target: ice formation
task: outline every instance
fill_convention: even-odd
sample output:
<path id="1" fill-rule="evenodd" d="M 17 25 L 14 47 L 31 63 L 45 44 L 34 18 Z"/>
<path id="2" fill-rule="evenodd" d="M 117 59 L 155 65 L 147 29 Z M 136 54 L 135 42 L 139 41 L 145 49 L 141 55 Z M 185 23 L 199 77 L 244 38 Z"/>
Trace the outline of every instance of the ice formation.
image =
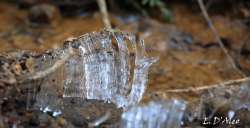
<path id="1" fill-rule="evenodd" d="M 135 106 L 131 108 L 127 111 L 122 114 L 122 122 L 121 124 L 123 128 L 179 128 L 181 124 L 183 116 L 186 106 L 185 102 L 178 100 L 173 100 L 169 101 L 165 101 L 151 102 L 147 105 L 143 106 Z"/>
<path id="2" fill-rule="evenodd" d="M 74 53 L 57 72 L 47 78 L 48 80 L 45 82 L 47 86 L 41 85 L 43 86 L 41 91 L 43 95 L 38 98 L 38 102 L 44 103 L 54 99 L 56 98 L 45 98 L 47 97 L 57 97 L 53 95 L 61 95 L 57 93 L 61 91 L 63 92 L 62 97 L 81 97 L 84 99 L 95 99 L 114 103 L 119 107 L 126 107 L 137 104 L 141 99 L 146 88 L 147 84 L 148 69 L 152 63 L 153 63 L 158 59 L 146 57 L 145 48 L 143 40 L 140 40 L 133 34 L 116 31 L 104 30 L 103 31 L 90 33 L 84 35 L 71 41 L 66 42 L 63 50 L 52 52 L 53 57 L 51 58 L 47 57 L 47 61 L 53 64 L 53 60 L 60 59 L 66 52 L 69 48 L 73 49 Z M 52 88 L 49 82 L 51 80 L 57 80 L 57 84 Z M 49 85 L 52 90 L 46 89 Z M 57 87 L 61 88 L 63 84 L 63 88 L 57 90 Z M 47 95 L 51 90 L 50 96 Z"/>
<path id="3" fill-rule="evenodd" d="M 135 35 L 127 33 L 109 31 L 104 29 L 104 31 L 86 34 L 75 40 L 68 45 L 74 47 L 78 55 L 76 55 L 66 62 L 65 71 L 66 69 L 66 79 L 64 85 L 64 97 L 82 97 L 86 99 L 93 99 L 102 100 L 115 103 L 119 107 L 123 107 L 135 104 L 139 102 L 145 90 L 147 81 L 148 69 L 151 64 L 157 60 L 155 59 L 146 57 L 145 49 L 144 45 L 143 40 L 138 40 Z"/>

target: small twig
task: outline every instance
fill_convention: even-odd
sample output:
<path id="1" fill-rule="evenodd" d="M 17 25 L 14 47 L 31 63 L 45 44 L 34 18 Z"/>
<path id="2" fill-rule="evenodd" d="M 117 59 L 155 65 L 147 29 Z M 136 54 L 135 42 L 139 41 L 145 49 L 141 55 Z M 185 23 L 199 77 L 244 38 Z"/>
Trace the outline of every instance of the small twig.
<path id="1" fill-rule="evenodd" d="M 105 0 L 97 0 L 99 8 L 100 8 L 100 10 L 102 17 L 103 22 L 106 28 L 111 29 L 111 25 L 108 14 L 106 2 Z"/>
<path id="2" fill-rule="evenodd" d="M 149 17 L 149 15 L 145 9 L 140 6 L 137 2 L 138 1 L 133 0 L 129 0 L 129 1 L 132 5 L 133 6 L 139 11 L 141 12 L 143 16 L 148 17 Z"/>
<path id="3" fill-rule="evenodd" d="M 177 89 L 167 90 L 163 92 L 165 93 L 178 93 L 193 92 L 197 92 L 211 89 L 221 87 L 223 87 L 235 85 L 239 86 L 241 83 L 250 81 L 250 77 L 245 77 L 245 78 L 233 80 L 231 80 L 217 84 L 210 85 L 198 87 L 194 87 L 183 89 Z"/>
<path id="4" fill-rule="evenodd" d="M 219 44 L 219 45 L 223 51 L 226 55 L 232 66 L 236 71 L 244 77 L 246 76 L 237 66 L 234 61 L 234 59 L 230 56 L 228 51 L 225 47 L 221 39 L 220 38 L 220 37 L 210 18 L 206 10 L 205 6 L 203 2 L 203 0 L 198 0 L 198 3 L 202 12 L 203 15 L 208 25 L 213 33 L 215 37 L 215 38 Z"/>

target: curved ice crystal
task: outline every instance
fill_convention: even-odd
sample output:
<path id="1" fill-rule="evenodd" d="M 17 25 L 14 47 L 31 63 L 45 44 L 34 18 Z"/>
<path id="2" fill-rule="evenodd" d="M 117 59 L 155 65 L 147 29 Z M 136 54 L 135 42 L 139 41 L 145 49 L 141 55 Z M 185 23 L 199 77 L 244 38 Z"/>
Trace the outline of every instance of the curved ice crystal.
<path id="1" fill-rule="evenodd" d="M 149 66 L 157 60 L 154 58 L 149 58 L 146 56 L 144 43 L 143 40 L 137 39 L 135 35 L 128 33 L 121 32 L 115 31 L 104 30 L 100 32 L 95 32 L 86 34 L 76 39 L 72 42 L 69 42 L 66 47 L 71 47 L 74 49 L 75 55 L 68 60 L 65 65 L 65 71 L 64 90 L 63 97 L 82 97 L 86 99 L 92 99 L 103 100 L 107 102 L 111 102 L 115 103 L 119 107 L 125 107 L 136 104 L 139 102 L 146 88 L 146 86 L 148 71 Z"/>

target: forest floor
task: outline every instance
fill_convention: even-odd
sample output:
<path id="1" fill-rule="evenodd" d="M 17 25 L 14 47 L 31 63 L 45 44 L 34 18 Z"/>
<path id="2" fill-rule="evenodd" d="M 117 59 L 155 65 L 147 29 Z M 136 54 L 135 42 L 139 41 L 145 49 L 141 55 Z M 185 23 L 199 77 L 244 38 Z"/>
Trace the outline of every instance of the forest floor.
<path id="1" fill-rule="evenodd" d="M 200 98 L 200 95 L 194 92 L 170 93 L 169 90 L 212 85 L 229 80 L 234 80 L 242 77 L 232 66 L 225 54 L 215 39 L 214 35 L 208 26 L 200 10 L 193 9 L 186 5 L 175 3 L 171 8 L 173 15 L 173 19 L 171 23 L 166 23 L 153 19 L 131 14 L 124 16 L 110 13 L 110 18 L 113 26 L 123 31 L 138 33 L 145 40 L 146 50 L 150 56 L 158 56 L 160 60 L 150 68 L 148 87 L 143 99 L 143 103 L 156 98 L 164 99 L 177 98 L 184 99 L 188 101 L 195 101 Z M 55 16 L 52 20 L 54 25 L 47 25 L 35 26 L 28 22 L 28 10 L 18 10 L 14 4 L 0 3 L 0 52 L 5 52 L 18 50 L 29 50 L 38 52 L 42 52 L 48 49 L 53 49 L 62 47 L 63 41 L 71 37 L 76 37 L 92 31 L 100 31 L 103 27 L 101 17 L 98 12 L 79 17 L 69 17 Z M 249 26 L 240 19 L 231 15 L 230 12 L 224 14 L 218 13 L 211 13 L 211 18 L 226 48 L 241 70 L 247 75 L 250 73 L 250 61 L 248 57 L 250 51 Z M 58 118 L 55 125 L 49 124 L 55 127 L 69 127 L 64 118 Z M 36 119 L 32 115 L 26 114 L 32 121 L 29 121 L 30 125 L 36 125 Z M 85 125 L 83 123 L 75 121 L 72 125 Z M 13 116 L 9 122 L 15 122 L 17 117 Z M 1 115 L 0 114 L 0 128 L 5 126 L 1 122 Z M 50 117 L 39 117 L 42 118 L 52 118 Z M 72 117 L 74 121 L 77 117 Z M 86 108 L 90 107 L 87 104 Z M 78 111 L 84 111 L 83 109 Z"/>

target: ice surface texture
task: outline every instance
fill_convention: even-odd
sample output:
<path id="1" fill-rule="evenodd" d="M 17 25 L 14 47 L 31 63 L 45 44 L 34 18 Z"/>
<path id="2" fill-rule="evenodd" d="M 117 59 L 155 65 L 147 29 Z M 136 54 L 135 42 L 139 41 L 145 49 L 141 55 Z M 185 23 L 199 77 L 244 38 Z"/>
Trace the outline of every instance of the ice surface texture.
<path id="1" fill-rule="evenodd" d="M 133 107 L 126 112 L 125 111 L 122 115 L 122 127 L 125 128 L 179 128 L 181 124 L 183 116 L 186 106 L 185 102 L 178 100 L 171 100 L 169 101 L 165 101 L 151 102 L 147 105 L 143 106 L 137 106 Z"/>
<path id="2" fill-rule="evenodd" d="M 89 33 L 84 35 L 79 38 L 68 44 L 69 46 L 73 47 L 78 55 L 73 56 L 71 59 L 66 62 L 65 71 L 66 69 L 66 79 L 64 83 L 64 97 L 82 97 L 86 99 L 93 99 L 102 100 L 115 103 L 119 107 L 124 107 L 136 104 L 140 101 L 145 90 L 147 81 L 148 71 L 149 66 L 157 60 L 154 58 L 150 58 L 146 57 L 145 48 L 143 40 L 137 39 L 135 35 L 128 33 L 113 31 L 104 30 L 100 32 Z"/>
<path id="3" fill-rule="evenodd" d="M 60 59 L 66 52 L 69 48 L 73 48 L 74 54 L 65 63 L 61 68 L 56 71 L 57 73 L 47 78 L 50 79 L 56 79 L 59 85 L 63 86 L 63 93 L 62 97 L 81 97 L 84 99 L 95 99 L 115 103 L 119 107 L 127 107 L 138 103 L 141 99 L 146 88 L 147 85 L 148 67 L 157 60 L 154 58 L 148 58 L 145 52 L 145 48 L 143 40 L 140 40 L 133 34 L 116 31 L 104 30 L 100 32 L 89 33 L 70 41 L 66 42 L 63 49 L 52 53 L 53 57 L 46 57 L 48 63 L 54 63 L 53 59 Z M 42 89 L 43 94 L 49 94 L 52 89 L 45 89 L 51 84 L 46 84 Z M 57 95 L 58 89 L 55 88 L 59 86 L 58 85 L 53 87 L 54 91 L 50 94 Z M 42 102 L 49 100 L 53 100 L 53 98 L 46 99 L 40 96 L 39 101 L 43 98 Z M 49 95 L 44 97 L 50 97 Z"/>

